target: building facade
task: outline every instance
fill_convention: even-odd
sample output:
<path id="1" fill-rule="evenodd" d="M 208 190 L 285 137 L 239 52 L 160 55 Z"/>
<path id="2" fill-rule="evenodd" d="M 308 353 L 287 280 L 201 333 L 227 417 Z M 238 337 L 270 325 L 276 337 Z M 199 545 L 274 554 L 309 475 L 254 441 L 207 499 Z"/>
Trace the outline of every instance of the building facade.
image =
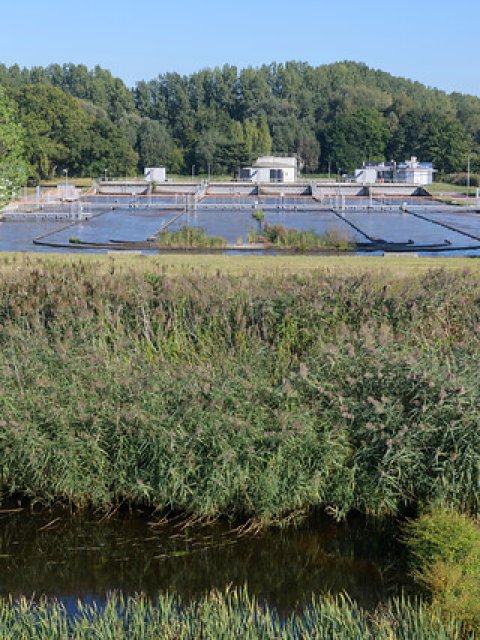
<path id="1" fill-rule="evenodd" d="M 433 175 L 436 171 L 433 167 L 432 163 L 424 163 L 418 162 L 417 158 L 413 156 L 403 163 L 396 163 L 395 161 L 379 163 L 364 163 L 363 167 L 355 171 L 354 178 L 355 182 L 360 183 L 372 184 L 377 182 L 400 183 L 404 183 L 418 185 L 425 185 L 432 184 L 433 180 Z"/>
<path id="2" fill-rule="evenodd" d="M 155 182 L 157 183 L 166 181 L 166 169 L 163 167 L 156 167 L 152 168 L 144 168 L 144 177 L 145 181 L 151 182 Z"/>
<path id="3" fill-rule="evenodd" d="M 245 167 L 240 170 L 240 180 L 255 182 L 294 183 L 297 179 L 297 159 L 294 157 L 263 156 L 258 158 L 252 167 Z"/>

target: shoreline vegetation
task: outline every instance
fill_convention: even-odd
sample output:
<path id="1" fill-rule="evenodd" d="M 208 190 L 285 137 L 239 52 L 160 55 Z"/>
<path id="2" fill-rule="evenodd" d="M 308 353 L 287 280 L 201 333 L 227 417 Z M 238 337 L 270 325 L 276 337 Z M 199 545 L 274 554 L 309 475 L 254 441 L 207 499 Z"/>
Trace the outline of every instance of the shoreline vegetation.
<path id="1" fill-rule="evenodd" d="M 475 382 L 480 345 L 479 283 L 473 272 L 437 270 L 392 280 L 387 274 L 360 272 L 354 266 L 349 274 L 326 269 L 289 273 L 266 271 L 234 274 L 194 271 L 168 275 L 159 262 L 139 260 L 140 268 L 121 270 L 122 260 L 76 260 L 55 258 L 55 269 L 45 260 L 24 261 L 24 267 L 1 266 L 0 300 L 2 388 L 0 392 L 1 438 L 1 489 L 4 497 L 20 495 L 45 504 L 58 502 L 109 510 L 122 503 L 204 517 L 254 518 L 262 523 L 277 522 L 322 506 L 341 518 L 352 510 L 383 516 L 399 516 L 421 503 L 443 501 L 465 511 L 478 512 L 479 390 Z"/>
<path id="2" fill-rule="evenodd" d="M 410 640 L 415 637 L 424 640 L 474 640 L 475 636 L 459 619 L 419 599 L 397 598 L 383 604 L 373 613 L 365 611 L 346 596 L 332 597 L 313 597 L 310 606 L 287 616 L 249 595 L 247 588 L 229 590 L 225 593 L 215 591 L 187 603 L 173 594 L 162 594 L 154 601 L 141 595 L 127 596 L 120 594 L 110 594 L 103 606 L 78 603 L 78 611 L 73 615 L 68 613 L 63 605 L 54 601 L 0 600 L 0 635 L 5 638 L 34 638 L 38 640 L 58 640 L 95 638 L 138 639 L 196 639 L 215 640 L 219 638 L 248 638 L 252 640 L 301 640 L 307 638 L 334 638 L 338 640 Z"/>

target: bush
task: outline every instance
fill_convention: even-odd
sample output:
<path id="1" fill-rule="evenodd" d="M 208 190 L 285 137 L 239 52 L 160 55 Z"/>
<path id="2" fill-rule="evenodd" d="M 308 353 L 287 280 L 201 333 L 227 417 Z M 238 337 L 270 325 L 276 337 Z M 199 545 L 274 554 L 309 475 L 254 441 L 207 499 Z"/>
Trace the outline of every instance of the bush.
<path id="1" fill-rule="evenodd" d="M 447 613 L 459 617 L 472 629 L 480 631 L 480 528 L 473 519 L 446 508 L 436 508 L 414 521 L 409 522 L 405 528 L 405 539 L 412 557 L 414 568 L 414 574 L 420 583 L 431 592 L 434 604 Z"/>

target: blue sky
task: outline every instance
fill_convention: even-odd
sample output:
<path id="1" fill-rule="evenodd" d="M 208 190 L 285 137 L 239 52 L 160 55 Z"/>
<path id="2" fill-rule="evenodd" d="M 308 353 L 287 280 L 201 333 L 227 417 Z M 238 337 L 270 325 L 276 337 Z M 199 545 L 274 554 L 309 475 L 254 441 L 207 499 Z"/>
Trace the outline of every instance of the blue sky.
<path id="1" fill-rule="evenodd" d="M 316 65 L 347 59 L 364 62 L 368 65 L 442 89 L 480 95 L 480 3 L 476 0 L 399 0 L 379 2 L 346 0 L 342 2 L 316 0 L 239 0 L 232 2 L 184 0 L 176 3 L 152 0 L 143 3 L 123 0 L 81 0 L 73 3 L 57 0 L 15 2 L 4 0 L 0 16 L 0 62 L 9 65 L 16 63 L 27 67 L 69 62 L 85 64 L 90 67 L 99 64 L 123 79 L 131 86 L 139 79 L 151 79 L 166 71 L 185 73 L 226 63 L 242 66 L 256 66 L 274 61 L 300 60 Z"/>

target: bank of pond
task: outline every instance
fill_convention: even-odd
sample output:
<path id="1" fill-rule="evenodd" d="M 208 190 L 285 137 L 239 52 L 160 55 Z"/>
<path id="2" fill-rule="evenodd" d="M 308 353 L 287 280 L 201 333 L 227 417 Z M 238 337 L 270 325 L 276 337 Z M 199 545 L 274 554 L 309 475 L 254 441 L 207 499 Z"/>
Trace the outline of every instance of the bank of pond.
<path id="1" fill-rule="evenodd" d="M 444 507 L 435 507 L 404 521 L 370 519 L 355 513 L 340 524 L 322 512 L 296 527 L 271 528 L 253 534 L 245 524 L 234 528 L 225 522 L 198 523 L 177 517 L 127 510 L 101 518 L 89 513 L 70 513 L 64 509 L 40 510 L 32 506 L 3 508 L 0 514 L 0 635 L 5 638 L 89 638 L 93 637 L 136 638 L 201 638 L 238 637 L 263 638 L 444 638 L 473 639 L 480 630 L 480 530 L 475 520 Z"/>

